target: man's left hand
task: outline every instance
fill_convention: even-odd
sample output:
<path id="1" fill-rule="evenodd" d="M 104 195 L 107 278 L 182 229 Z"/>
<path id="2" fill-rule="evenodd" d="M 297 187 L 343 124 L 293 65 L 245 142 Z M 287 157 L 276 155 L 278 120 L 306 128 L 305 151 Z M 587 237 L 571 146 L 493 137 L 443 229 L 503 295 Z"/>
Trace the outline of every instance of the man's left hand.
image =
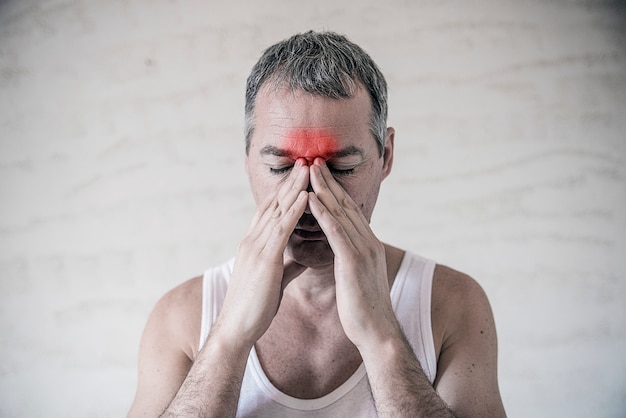
<path id="1" fill-rule="evenodd" d="M 360 349 L 372 343 L 380 343 L 396 333 L 399 328 L 390 300 L 386 258 L 384 245 L 375 236 L 360 208 L 333 176 L 323 159 L 317 158 L 310 167 L 310 180 L 313 192 L 309 192 L 309 207 L 325 234 L 335 257 L 334 266 L 337 306 L 340 319 L 347 337 Z"/>

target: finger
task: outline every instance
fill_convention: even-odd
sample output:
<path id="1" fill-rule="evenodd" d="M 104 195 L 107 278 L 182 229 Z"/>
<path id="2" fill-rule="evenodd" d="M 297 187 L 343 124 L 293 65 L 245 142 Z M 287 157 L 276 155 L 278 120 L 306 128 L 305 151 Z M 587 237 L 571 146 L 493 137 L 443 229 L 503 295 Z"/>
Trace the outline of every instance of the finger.
<path id="1" fill-rule="evenodd" d="M 251 233 L 256 228 L 258 233 L 262 233 L 266 226 L 274 220 L 282 218 L 296 200 L 300 192 L 307 189 L 309 181 L 309 172 L 308 168 L 304 162 L 297 160 L 293 169 L 286 181 L 280 186 L 277 192 L 274 196 L 270 196 L 256 211 L 250 226 Z"/>
<path id="2" fill-rule="evenodd" d="M 304 161 L 297 160 L 288 176 L 277 189 L 276 193 L 266 196 L 265 199 L 258 203 L 252 223 L 256 224 L 269 210 L 274 210 L 278 201 L 280 201 L 291 195 L 294 200 L 300 190 L 304 190 L 308 184 L 308 167 L 302 162 Z"/>
<path id="3" fill-rule="evenodd" d="M 304 190 L 308 187 L 309 179 L 309 170 L 305 159 L 299 158 L 294 162 L 294 166 L 286 182 L 279 187 L 277 195 L 278 200 L 294 201 L 300 191 Z"/>
<path id="4" fill-rule="evenodd" d="M 261 232 L 258 244 L 263 245 L 262 252 L 273 254 L 282 254 L 293 231 L 298 221 L 304 212 L 308 202 L 308 193 L 305 191 L 300 191 L 292 205 L 283 212 L 283 216 L 279 218 L 274 218 L 266 225 L 260 225 Z"/>
<path id="5" fill-rule="evenodd" d="M 336 180 L 323 159 L 319 158 L 314 161 L 314 165 L 319 166 L 319 173 L 329 191 L 333 194 L 337 203 L 342 209 L 345 214 L 357 225 L 363 223 L 368 224 L 361 210 L 352 198 Z M 316 183 L 319 181 L 316 175 Z M 315 170 L 315 174 L 317 174 L 317 170 Z"/>
<path id="6" fill-rule="evenodd" d="M 294 163 L 294 167 L 286 180 L 278 188 L 276 195 L 270 199 L 269 205 L 266 208 L 266 212 L 270 214 L 273 217 L 281 218 L 280 210 L 281 206 L 287 208 L 295 201 L 300 191 L 304 190 L 308 187 L 309 179 L 309 171 L 304 159 L 299 159 Z"/>
<path id="7" fill-rule="evenodd" d="M 260 236 L 261 242 L 267 242 L 272 235 L 281 234 L 283 239 L 287 239 L 291 234 L 306 207 L 306 203 L 308 196 L 304 190 L 308 187 L 309 171 L 303 159 L 296 161 L 294 166 L 294 170 L 290 175 L 289 181 L 282 185 L 277 194 L 260 218 L 257 226 Z M 301 207 L 302 203 L 302 199 L 304 199 L 304 208 Z"/>
<path id="8" fill-rule="evenodd" d="M 325 164 L 322 159 L 317 159 L 311 169 L 310 179 L 313 190 L 318 198 L 329 212 L 334 217 L 338 220 L 349 235 L 362 234 L 358 231 L 363 227 L 363 220 L 359 217 L 362 215 L 357 205 L 344 189 L 337 183 Z"/>
<path id="9" fill-rule="evenodd" d="M 328 242 L 334 254 L 340 254 L 344 248 L 357 248 L 351 238 L 347 228 L 352 230 L 354 235 L 354 227 L 351 222 L 346 222 L 347 218 L 343 218 L 344 222 L 340 222 L 338 218 L 333 215 L 318 197 L 315 192 L 308 192 L 308 201 L 311 212 L 316 219 L 321 228 L 328 239 Z"/>
<path id="10" fill-rule="evenodd" d="M 310 181 L 313 191 L 315 192 L 316 196 L 331 213 L 335 218 L 345 218 L 347 215 L 341 206 L 335 192 L 331 187 L 328 180 L 323 176 L 322 167 L 316 160 L 313 165 L 310 166 Z"/>

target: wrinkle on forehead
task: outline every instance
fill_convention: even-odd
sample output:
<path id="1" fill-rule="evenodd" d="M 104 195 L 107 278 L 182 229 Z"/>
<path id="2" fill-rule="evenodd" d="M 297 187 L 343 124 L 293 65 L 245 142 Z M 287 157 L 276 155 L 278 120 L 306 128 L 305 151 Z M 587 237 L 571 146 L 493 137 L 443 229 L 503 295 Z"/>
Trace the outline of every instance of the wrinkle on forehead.
<path id="1" fill-rule="evenodd" d="M 336 150 L 344 144 L 362 147 L 362 139 L 370 136 L 370 114 L 371 108 L 367 92 L 357 91 L 352 98 L 334 99 L 312 95 L 299 90 L 293 91 L 283 89 L 269 90 L 262 89 L 257 97 L 255 116 L 255 126 L 251 140 L 251 146 L 261 148 L 270 144 L 278 148 L 287 148 L 302 157 L 326 156 L 329 152 Z"/>
<path id="2" fill-rule="evenodd" d="M 371 108 L 369 94 L 362 88 L 357 89 L 356 94 L 348 98 L 332 98 L 321 95 L 314 95 L 298 89 L 294 90 L 286 88 L 267 91 L 263 86 L 257 98 L 257 113 L 255 119 L 275 128 L 302 127 L 334 127 L 342 129 L 353 129 L 365 121 L 369 130 Z M 349 118 L 342 117 L 347 110 L 353 116 Z"/>

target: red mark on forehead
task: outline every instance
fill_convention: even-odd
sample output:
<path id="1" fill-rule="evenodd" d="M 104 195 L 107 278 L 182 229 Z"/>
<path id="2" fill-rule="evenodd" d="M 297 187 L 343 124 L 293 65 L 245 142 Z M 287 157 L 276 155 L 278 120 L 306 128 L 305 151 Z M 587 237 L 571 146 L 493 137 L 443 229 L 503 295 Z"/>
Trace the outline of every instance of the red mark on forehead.
<path id="1" fill-rule="evenodd" d="M 313 128 L 297 128 L 288 132 L 287 136 L 280 147 L 290 153 L 293 158 L 304 158 L 311 164 L 316 157 L 320 157 L 326 160 L 334 153 L 338 151 L 337 140 L 331 131 L 325 129 Z"/>

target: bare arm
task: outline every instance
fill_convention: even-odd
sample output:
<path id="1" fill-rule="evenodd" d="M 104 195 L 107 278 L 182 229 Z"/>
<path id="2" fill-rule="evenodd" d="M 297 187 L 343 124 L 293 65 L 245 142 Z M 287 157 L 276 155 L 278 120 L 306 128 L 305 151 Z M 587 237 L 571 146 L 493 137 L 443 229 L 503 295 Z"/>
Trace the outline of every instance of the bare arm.
<path id="1" fill-rule="evenodd" d="M 398 329 L 390 335 L 386 341 L 379 341 L 368 347 L 361 347 L 361 352 L 367 371 L 377 411 L 380 417 L 418 417 L 439 418 L 455 416 L 432 386 L 424 373 L 409 344 Z"/>
<path id="2" fill-rule="evenodd" d="M 139 374 L 137 394 L 128 416 L 133 417 L 228 416 L 236 411 L 240 385 L 247 356 L 248 349 L 240 344 L 239 347 L 219 336 L 215 326 L 201 351 L 194 357 L 193 352 L 199 340 L 190 336 L 198 334 L 199 323 L 191 323 L 190 318 L 195 318 L 200 310 L 201 302 L 200 296 L 201 279 L 197 278 L 178 287 L 169 292 L 158 302 L 149 319 L 144 332 L 140 349 Z"/>
<path id="3" fill-rule="evenodd" d="M 460 417 L 472 417 L 477 416 L 500 417 L 506 416 L 500 395 L 497 374 L 497 339 L 494 319 L 488 299 L 480 285 L 468 276 L 443 266 L 437 266 L 435 273 L 435 281 L 433 285 L 433 321 L 440 322 L 434 325 L 441 333 L 441 352 L 439 356 L 437 376 L 434 384 L 437 391 L 455 413 Z"/>
<path id="4" fill-rule="evenodd" d="M 235 416 L 242 381 L 248 355 L 255 342 L 265 333 L 277 311 L 282 289 L 286 283 L 302 272 L 303 267 L 290 263 L 284 265 L 283 253 L 290 235 L 307 205 L 308 167 L 301 161 L 294 166 L 291 174 L 282 184 L 275 196 L 270 196 L 257 210 L 246 235 L 239 246 L 234 267 L 222 309 L 202 349 L 192 364 L 193 355 L 181 333 L 181 325 L 200 312 L 201 290 L 196 290 L 195 308 L 191 308 L 186 298 L 180 296 L 184 291 L 176 289 L 164 297 L 157 305 L 146 327 L 140 351 L 139 382 L 137 394 L 129 415 L 130 417 L 149 416 L 177 417 L 182 416 L 207 417 L 217 416 L 222 417 Z"/>
<path id="5" fill-rule="evenodd" d="M 166 417 L 234 417 L 237 409 L 237 405 L 247 358 L 251 347 L 243 345 L 235 340 L 229 341 L 220 337 L 215 333 L 211 333 L 172 402 L 161 416 Z"/>
<path id="6" fill-rule="evenodd" d="M 422 370 L 409 345 L 403 337 L 391 332 L 386 342 L 373 344 L 363 351 L 371 360 L 364 357 L 377 407 L 381 416 L 405 416 L 444 417 L 506 417 L 498 388 L 497 373 L 497 345 L 494 321 L 486 295 L 475 281 L 460 273 L 442 266 L 437 266 L 433 291 L 433 314 L 437 323 L 436 329 L 441 333 L 442 348 L 438 361 L 437 376 L 433 387 Z"/>
<path id="7" fill-rule="evenodd" d="M 155 417 L 161 414 L 175 395 L 192 365 L 192 360 L 198 341 L 199 324 L 194 321 L 200 309 L 201 303 L 200 294 L 198 289 L 201 285 L 201 277 L 189 281 L 168 292 L 158 301 L 149 318 L 143 333 L 139 353 L 138 378 L 137 390 L 134 401 L 127 417 Z"/>
<path id="8" fill-rule="evenodd" d="M 495 331 L 487 299 L 475 282 L 465 276 L 458 280 L 463 285 L 454 287 L 448 282 L 444 283 L 445 302 L 437 305 L 445 310 L 446 332 L 444 350 L 440 356 L 436 390 L 429 382 L 397 322 L 390 299 L 384 248 L 372 232 L 367 221 L 355 203 L 334 179 L 323 162 L 317 160 L 311 170 L 311 182 L 314 192 L 310 194 L 309 201 L 312 212 L 326 234 L 335 255 L 335 270 L 337 306 L 341 322 L 346 334 L 359 350 L 366 368 L 377 410 L 380 416 L 452 417 L 457 416 L 505 416 L 497 389 Z"/>

